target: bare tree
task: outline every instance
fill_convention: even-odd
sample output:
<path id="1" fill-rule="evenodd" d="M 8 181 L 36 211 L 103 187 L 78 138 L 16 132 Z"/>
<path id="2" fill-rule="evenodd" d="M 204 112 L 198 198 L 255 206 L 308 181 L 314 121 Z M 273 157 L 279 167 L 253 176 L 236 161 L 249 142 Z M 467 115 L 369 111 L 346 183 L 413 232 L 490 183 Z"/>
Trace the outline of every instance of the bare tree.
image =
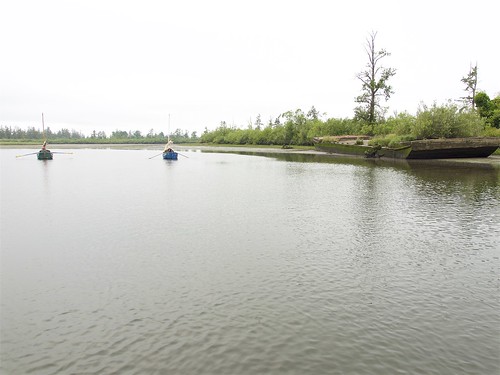
<path id="1" fill-rule="evenodd" d="M 372 32 L 367 39 L 365 49 L 368 56 L 368 62 L 365 70 L 357 74 L 357 78 L 362 82 L 362 94 L 356 98 L 356 102 L 360 104 L 355 110 L 355 118 L 364 120 L 373 125 L 379 117 L 383 117 L 384 110 L 379 102 L 382 97 L 386 102 L 394 92 L 388 82 L 389 79 L 396 74 L 396 69 L 390 68 L 385 68 L 379 64 L 384 57 L 390 56 L 390 53 L 383 49 L 376 51 L 375 46 L 376 32 Z"/>
<path id="2" fill-rule="evenodd" d="M 460 97 L 465 103 L 469 104 L 474 111 L 475 107 L 475 100 L 477 84 L 477 62 L 474 68 L 471 64 L 468 75 L 462 78 L 461 80 L 466 86 L 465 90 L 469 94 L 465 97 Z"/>

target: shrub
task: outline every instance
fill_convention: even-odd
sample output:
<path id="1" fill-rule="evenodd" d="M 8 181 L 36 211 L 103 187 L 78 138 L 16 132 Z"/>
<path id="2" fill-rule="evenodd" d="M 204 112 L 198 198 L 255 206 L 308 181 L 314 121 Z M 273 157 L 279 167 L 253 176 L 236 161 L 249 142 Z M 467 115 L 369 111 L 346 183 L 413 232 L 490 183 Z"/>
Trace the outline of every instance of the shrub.
<path id="1" fill-rule="evenodd" d="M 415 116 L 411 115 L 407 112 L 403 112 L 398 114 L 394 117 L 389 118 L 387 121 L 391 128 L 393 133 L 399 135 L 407 135 L 412 133 L 412 129 L 415 125 L 416 120 Z"/>
<path id="2" fill-rule="evenodd" d="M 486 127 L 483 133 L 483 136 L 490 137 L 500 137 L 500 129 L 490 126 L 486 126 Z"/>
<path id="3" fill-rule="evenodd" d="M 466 137 L 480 135 L 485 126 L 484 120 L 480 118 L 477 113 L 470 111 L 466 111 L 460 112 L 456 105 L 449 103 L 447 105 L 441 106 L 434 105 L 430 108 L 424 105 L 418 109 L 414 125 L 411 129 L 411 133 L 416 139 Z"/>

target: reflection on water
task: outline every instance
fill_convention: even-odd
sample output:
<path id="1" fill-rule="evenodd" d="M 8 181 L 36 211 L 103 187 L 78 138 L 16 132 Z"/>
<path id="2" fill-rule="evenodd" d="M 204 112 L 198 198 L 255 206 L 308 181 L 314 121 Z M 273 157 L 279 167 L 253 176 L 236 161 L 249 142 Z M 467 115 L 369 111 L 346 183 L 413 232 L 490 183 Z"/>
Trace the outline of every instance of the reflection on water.
<path id="1" fill-rule="evenodd" d="M 500 184 L 498 169 L 361 159 L 337 158 L 314 154 L 236 154 L 183 151 L 188 157 L 175 162 L 148 158 L 158 152 L 140 148 L 136 150 L 74 149 L 74 155 L 46 162 L 14 157 L 20 150 L 0 150 L 1 176 L 1 261 L 0 368 L 2 373 L 58 374 L 63 373 L 168 373 L 253 374 L 257 373 L 372 374 L 411 373 L 440 374 L 498 374 L 499 306 L 498 297 Z"/>

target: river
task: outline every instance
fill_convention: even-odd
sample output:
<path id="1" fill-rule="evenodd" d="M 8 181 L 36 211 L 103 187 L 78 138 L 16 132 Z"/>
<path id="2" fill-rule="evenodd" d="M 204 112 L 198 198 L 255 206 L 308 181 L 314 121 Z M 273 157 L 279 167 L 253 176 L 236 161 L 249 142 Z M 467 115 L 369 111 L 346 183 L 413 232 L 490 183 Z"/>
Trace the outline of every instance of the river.
<path id="1" fill-rule="evenodd" d="M 185 149 L 176 161 L 162 160 L 154 149 L 98 149 L 90 148 L 64 149 L 73 154 L 56 154 L 53 161 L 37 161 L 36 156 L 14 157 L 34 150 L 0 148 L 1 185 L 0 374 L 447 374 L 498 374 L 500 370 L 499 262 L 500 252 L 500 173 L 497 167 L 471 164 L 447 165 L 329 157 L 317 154 L 260 154 L 249 151 L 243 154 Z"/>

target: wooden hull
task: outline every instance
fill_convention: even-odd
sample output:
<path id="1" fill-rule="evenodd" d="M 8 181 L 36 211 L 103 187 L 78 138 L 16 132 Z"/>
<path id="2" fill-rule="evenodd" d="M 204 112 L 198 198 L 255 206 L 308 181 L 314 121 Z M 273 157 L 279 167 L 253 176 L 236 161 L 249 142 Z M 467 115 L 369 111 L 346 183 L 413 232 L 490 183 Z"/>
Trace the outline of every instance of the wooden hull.
<path id="1" fill-rule="evenodd" d="M 366 157 L 378 157 L 402 159 L 435 159 L 458 158 L 481 158 L 490 156 L 500 145 L 500 138 L 457 138 L 455 139 L 441 139 L 413 141 L 400 148 L 390 148 L 369 146 L 335 142 L 320 142 L 315 145 L 316 149 L 331 153 L 354 155 Z"/>

